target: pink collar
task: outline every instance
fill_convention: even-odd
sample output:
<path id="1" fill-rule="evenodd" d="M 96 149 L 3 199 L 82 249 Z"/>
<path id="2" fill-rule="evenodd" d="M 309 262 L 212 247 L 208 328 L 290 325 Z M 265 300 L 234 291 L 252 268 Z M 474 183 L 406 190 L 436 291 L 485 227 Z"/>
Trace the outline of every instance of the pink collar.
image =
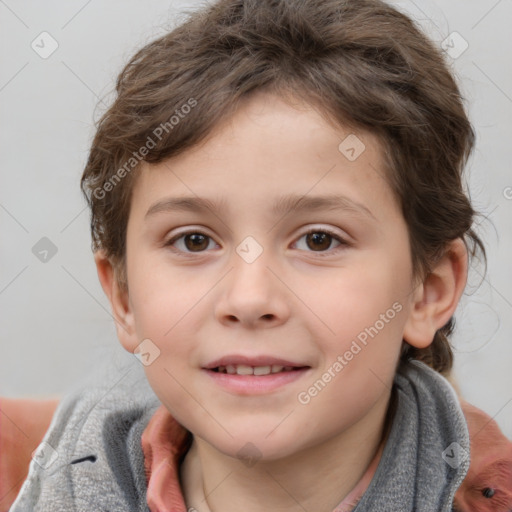
<path id="1" fill-rule="evenodd" d="M 142 435 L 141 441 L 145 462 L 145 470 L 147 482 L 147 503 L 151 512 L 186 512 L 186 507 L 179 480 L 179 467 L 182 458 L 190 446 L 191 434 L 173 418 L 164 405 L 161 405 L 150 420 Z M 362 478 L 345 499 L 332 512 L 351 512 L 369 485 L 379 463 L 383 447 L 382 444 Z"/>
<path id="2" fill-rule="evenodd" d="M 147 488 L 147 503 L 151 512 L 186 512 L 186 507 L 180 485 L 179 476 L 179 466 L 181 457 L 185 454 L 189 447 L 190 436 L 188 431 L 173 418 L 165 407 L 161 405 L 150 420 L 142 435 L 141 440 L 144 457 L 146 479 L 148 483 Z"/>

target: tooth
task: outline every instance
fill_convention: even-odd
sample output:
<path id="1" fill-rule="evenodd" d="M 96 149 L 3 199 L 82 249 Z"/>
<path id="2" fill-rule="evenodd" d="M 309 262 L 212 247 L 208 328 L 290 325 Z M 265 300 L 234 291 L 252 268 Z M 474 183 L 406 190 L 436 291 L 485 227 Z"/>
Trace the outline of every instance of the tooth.
<path id="1" fill-rule="evenodd" d="M 284 371 L 290 371 L 294 368 L 291 366 L 285 366 L 284 369 Z"/>
<path id="2" fill-rule="evenodd" d="M 271 372 L 273 373 L 277 373 L 282 371 L 284 367 L 280 365 L 272 365 Z"/>
<path id="3" fill-rule="evenodd" d="M 223 366 L 219 366 L 218 368 L 218 372 L 220 373 L 224 373 L 226 368 Z"/>
<path id="4" fill-rule="evenodd" d="M 236 369 L 236 373 L 239 375 L 253 375 L 254 373 L 253 369 L 251 366 L 243 365 L 237 365 Z"/>
<path id="5" fill-rule="evenodd" d="M 235 374 L 236 372 L 236 367 L 233 365 L 227 365 L 226 368 L 226 372 L 229 374 Z"/>
<path id="6" fill-rule="evenodd" d="M 254 367 L 254 375 L 265 375 L 270 374 L 271 370 L 271 367 L 269 366 L 262 366 L 258 367 Z"/>

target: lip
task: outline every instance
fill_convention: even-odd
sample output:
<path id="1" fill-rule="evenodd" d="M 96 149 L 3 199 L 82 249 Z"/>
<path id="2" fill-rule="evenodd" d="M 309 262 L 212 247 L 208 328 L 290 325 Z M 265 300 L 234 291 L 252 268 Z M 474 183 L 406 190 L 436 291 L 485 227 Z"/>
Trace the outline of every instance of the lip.
<path id="1" fill-rule="evenodd" d="M 287 366 L 298 368 L 308 367 L 308 365 L 298 362 L 268 355 L 251 356 L 253 357 L 241 355 L 227 355 L 213 361 L 205 365 L 202 369 L 211 370 L 220 366 L 235 365 L 245 365 L 254 367 L 261 366 L 265 366 L 278 365 L 286 367 Z"/>
<path id="2" fill-rule="evenodd" d="M 208 369 L 202 370 L 215 384 L 232 393 L 240 395 L 257 395 L 266 394 L 293 383 L 302 378 L 311 371 L 311 367 L 304 367 L 294 370 L 260 376 L 250 375 L 242 375 L 221 373 Z"/>
<path id="3" fill-rule="evenodd" d="M 305 377 L 312 370 L 311 366 L 300 363 L 296 361 L 290 360 L 268 355 L 263 355 L 250 357 L 241 355 L 227 355 L 213 361 L 202 368 L 202 372 L 216 385 L 231 393 L 239 395 L 258 395 L 267 394 L 291 384 Z M 267 366 L 277 365 L 295 368 L 292 370 L 264 375 L 244 375 L 221 373 L 214 370 L 220 366 L 228 366 L 228 365 Z"/>

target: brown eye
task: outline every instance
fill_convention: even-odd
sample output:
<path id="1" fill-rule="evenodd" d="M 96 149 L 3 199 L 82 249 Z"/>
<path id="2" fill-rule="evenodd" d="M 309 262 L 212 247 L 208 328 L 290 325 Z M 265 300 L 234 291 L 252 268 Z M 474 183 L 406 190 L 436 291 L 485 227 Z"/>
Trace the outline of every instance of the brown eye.
<path id="1" fill-rule="evenodd" d="M 328 249 L 331 244 L 332 237 L 330 234 L 323 232 L 314 232 L 312 233 L 308 233 L 306 238 L 306 242 L 310 248 L 312 248 L 315 250 L 323 250 Z"/>
<path id="2" fill-rule="evenodd" d="M 187 254 L 204 252 L 209 246 L 210 242 L 213 242 L 212 238 L 200 232 L 188 231 L 177 235 L 167 242 L 166 241 L 165 246 L 170 246 L 175 252 Z"/>
<path id="3" fill-rule="evenodd" d="M 315 252 L 319 256 L 327 256 L 336 253 L 340 250 L 348 248 L 351 245 L 338 235 L 325 229 L 314 228 L 303 234 L 296 243 L 299 249 L 309 252 Z M 337 245 L 332 246 L 333 242 Z M 303 248 L 299 246 L 303 244 Z"/>
<path id="4" fill-rule="evenodd" d="M 185 235 L 184 241 L 187 248 L 193 251 L 199 250 L 200 251 L 208 246 L 207 236 L 197 233 L 192 234 Z"/>

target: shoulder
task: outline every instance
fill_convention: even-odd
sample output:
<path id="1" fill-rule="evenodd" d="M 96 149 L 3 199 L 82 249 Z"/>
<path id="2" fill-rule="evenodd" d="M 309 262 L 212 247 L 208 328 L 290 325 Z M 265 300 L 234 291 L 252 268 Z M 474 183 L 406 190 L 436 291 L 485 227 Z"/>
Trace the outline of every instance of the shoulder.
<path id="1" fill-rule="evenodd" d="M 376 472 L 367 491 L 358 505 L 357 511 L 376 510 L 384 511 L 399 510 L 421 512 L 451 512 L 454 495 L 467 473 L 469 465 L 469 436 L 466 422 L 455 392 L 446 379 L 423 363 L 412 360 L 399 367 L 394 380 L 393 392 L 396 398 L 396 407 L 388 437 Z"/>
<path id="2" fill-rule="evenodd" d="M 145 492 L 143 456 L 140 441 L 144 427 L 160 404 L 146 380 L 141 365 L 133 356 L 113 368 L 103 366 L 66 396 L 59 405 L 43 440 L 34 454 L 27 477 L 11 512 L 30 510 L 58 512 L 72 510 L 99 510 L 102 506 L 111 511 L 136 510 L 146 502 L 138 495 Z"/>
<path id="3" fill-rule="evenodd" d="M 9 508 L 14 501 L 27 475 L 32 453 L 42 440 L 50 424 L 52 417 L 60 399 L 37 399 L 0 397 L 0 509 L 4 510 Z"/>

